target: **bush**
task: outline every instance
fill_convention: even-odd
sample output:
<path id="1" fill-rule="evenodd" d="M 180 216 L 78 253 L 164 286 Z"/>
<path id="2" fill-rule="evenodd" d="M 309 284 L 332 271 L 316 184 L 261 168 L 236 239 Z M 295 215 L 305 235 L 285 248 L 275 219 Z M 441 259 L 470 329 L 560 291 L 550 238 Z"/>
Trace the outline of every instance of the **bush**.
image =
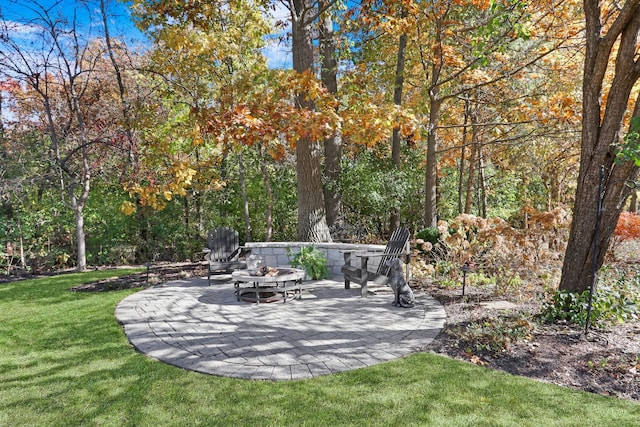
<path id="1" fill-rule="evenodd" d="M 499 352 L 505 351 L 512 344 L 518 341 L 529 337 L 534 329 L 534 325 L 530 322 L 522 315 L 514 315 L 516 316 L 498 317 L 490 319 L 486 319 L 473 322 L 463 329 L 454 330 L 454 334 L 456 334 L 466 343 L 468 352 L 476 351 Z"/>
<path id="2" fill-rule="evenodd" d="M 619 286 L 613 287 L 603 286 L 593 295 L 590 323 L 595 326 L 601 328 L 617 323 L 621 323 L 638 318 L 640 301 L 637 289 L 625 286 Z M 553 323 L 562 321 L 582 326 L 586 325 L 589 296 L 588 290 L 581 293 L 557 290 L 542 303 L 541 316 L 543 321 Z"/>
<path id="3" fill-rule="evenodd" d="M 295 268 L 302 267 L 310 278 L 314 280 L 323 279 L 327 278 L 329 275 L 328 270 L 326 265 L 327 261 L 324 252 L 315 248 L 312 244 L 307 246 L 303 246 L 298 253 L 292 254 L 291 250 L 287 247 L 287 255 L 289 258 L 291 266 Z"/>
<path id="4" fill-rule="evenodd" d="M 441 233 L 437 227 L 427 227 L 416 234 L 416 239 L 422 239 L 423 241 L 431 243 L 432 245 L 436 245 L 440 239 Z"/>

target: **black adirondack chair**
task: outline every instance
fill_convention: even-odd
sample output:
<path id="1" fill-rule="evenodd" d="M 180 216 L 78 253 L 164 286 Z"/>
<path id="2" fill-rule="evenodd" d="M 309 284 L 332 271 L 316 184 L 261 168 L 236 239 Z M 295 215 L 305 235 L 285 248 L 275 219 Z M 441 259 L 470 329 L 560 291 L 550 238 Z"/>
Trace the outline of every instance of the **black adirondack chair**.
<path id="1" fill-rule="evenodd" d="M 207 244 L 207 249 L 204 250 L 205 254 L 205 258 L 208 262 L 208 284 L 211 285 L 211 275 L 228 273 L 238 269 L 243 269 L 247 267 L 245 259 L 240 259 L 241 255 L 245 256 L 245 248 L 239 244 L 239 235 L 237 231 L 229 227 L 219 227 L 208 233 Z"/>
<path id="2" fill-rule="evenodd" d="M 385 262 L 393 258 L 400 258 L 405 262 L 406 268 L 406 280 L 409 280 L 410 271 L 409 267 L 410 255 L 410 249 L 409 245 L 410 231 L 405 227 L 401 227 L 394 231 L 384 250 L 379 252 L 349 251 L 344 251 L 344 264 L 341 270 L 344 275 L 345 285 L 345 289 L 349 289 L 351 281 L 361 285 L 361 296 L 366 297 L 368 293 L 368 282 L 372 282 L 380 285 L 387 285 L 389 269 Z M 373 266 L 369 264 L 370 258 L 379 258 L 380 260 L 375 270 L 370 270 Z"/>

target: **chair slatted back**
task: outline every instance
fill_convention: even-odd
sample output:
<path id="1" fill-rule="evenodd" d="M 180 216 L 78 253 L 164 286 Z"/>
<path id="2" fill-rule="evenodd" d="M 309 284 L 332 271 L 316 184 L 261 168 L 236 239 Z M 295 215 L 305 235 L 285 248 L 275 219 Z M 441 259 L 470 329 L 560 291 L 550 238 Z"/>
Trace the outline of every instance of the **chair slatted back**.
<path id="1" fill-rule="evenodd" d="M 209 256 L 211 261 L 218 262 L 227 262 L 232 260 L 236 255 L 239 249 L 239 235 L 237 231 L 228 227 L 220 227 L 209 232 L 207 241 L 208 247 L 211 252 Z"/>
<path id="2" fill-rule="evenodd" d="M 393 232 L 385 248 L 384 253 L 379 264 L 376 272 L 377 274 L 387 276 L 389 272 L 389 266 L 386 265 L 386 261 L 396 258 L 400 255 L 409 253 L 409 246 L 410 231 L 405 227 L 400 227 Z"/>

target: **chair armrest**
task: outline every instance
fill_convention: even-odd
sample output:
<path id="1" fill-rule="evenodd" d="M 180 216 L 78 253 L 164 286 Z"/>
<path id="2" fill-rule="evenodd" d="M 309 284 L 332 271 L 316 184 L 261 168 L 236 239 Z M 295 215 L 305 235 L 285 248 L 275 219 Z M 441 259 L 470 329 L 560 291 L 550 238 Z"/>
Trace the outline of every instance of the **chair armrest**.
<path id="1" fill-rule="evenodd" d="M 364 252 L 359 254 L 357 253 L 356 252 L 355 256 L 362 257 L 379 257 L 388 256 L 392 257 L 409 256 L 412 254 L 409 252 L 394 253 L 376 252 Z"/>

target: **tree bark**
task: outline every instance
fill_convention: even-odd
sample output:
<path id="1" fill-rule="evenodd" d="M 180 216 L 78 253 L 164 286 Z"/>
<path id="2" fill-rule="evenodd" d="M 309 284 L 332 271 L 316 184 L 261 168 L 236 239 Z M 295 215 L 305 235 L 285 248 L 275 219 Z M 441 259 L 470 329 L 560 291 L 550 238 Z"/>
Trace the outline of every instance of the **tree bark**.
<path id="1" fill-rule="evenodd" d="M 342 194 L 340 190 L 339 179 L 341 173 L 342 139 L 339 129 L 334 134 L 324 140 L 325 162 L 325 171 L 326 183 L 324 187 L 325 206 L 328 226 L 332 226 L 342 213 Z M 321 15 L 319 27 L 321 59 L 321 79 L 323 84 L 331 94 L 338 95 L 336 47 L 332 17 L 328 10 Z M 318 6 L 322 11 L 328 6 L 326 1 L 320 0 Z"/>
<path id="2" fill-rule="evenodd" d="M 631 197 L 628 211 L 633 213 L 637 212 L 638 208 L 638 200 L 637 191 L 635 188 L 631 193 Z"/>
<path id="3" fill-rule="evenodd" d="M 607 31 L 602 27 L 600 3 L 596 0 L 584 0 L 586 23 L 586 49 L 583 82 L 583 110 L 580 166 L 571 228 L 561 276 L 560 289 L 579 292 L 589 289 L 591 282 L 596 279 L 592 273 L 601 267 L 620 213 L 631 190 L 626 184 L 628 180 L 636 179 L 638 168 L 633 162 L 615 163 L 616 146 L 621 142 L 619 136 L 633 87 L 640 77 L 640 61 L 636 59 L 637 40 L 640 35 L 640 0 L 627 1 Z M 595 223 L 599 196 L 602 197 L 602 216 L 596 242 Z M 615 64 L 615 72 L 607 93 L 605 87 L 605 76 L 610 64 Z M 636 98 L 633 116 L 640 117 L 640 100 Z M 600 168 L 604 168 L 603 191 L 599 195 Z M 619 40 L 617 53 L 612 49 Z M 607 98 L 606 104 L 601 106 L 601 99 Z M 597 249 L 594 258 L 594 245 Z"/>
<path id="4" fill-rule="evenodd" d="M 252 241 L 251 232 L 251 225 L 248 200 L 246 188 L 246 183 L 244 169 L 242 150 L 238 154 L 238 167 L 241 189 L 243 204 L 243 213 L 245 225 L 245 241 L 250 242 Z"/>
<path id="5" fill-rule="evenodd" d="M 327 223 L 321 176 L 321 155 L 319 143 L 308 137 L 304 137 L 297 140 L 296 155 L 298 210 L 297 236 L 300 241 L 323 242 L 332 240 Z M 313 11 L 311 0 L 294 0 L 291 10 L 292 22 L 293 69 L 299 73 L 313 70 L 313 47 L 311 25 L 307 20 Z M 315 105 L 302 93 L 297 95 L 296 101 L 298 108 L 313 110 Z"/>
<path id="6" fill-rule="evenodd" d="M 444 24 L 442 19 L 437 19 L 434 24 L 435 38 L 433 57 L 433 63 L 431 69 L 431 82 L 429 85 L 429 122 L 427 132 L 427 147 L 425 181 L 425 208 L 424 225 L 427 227 L 435 227 L 437 224 L 437 160 L 436 156 L 437 150 L 437 131 L 439 123 L 440 111 L 442 104 L 442 100 L 440 96 L 440 83 L 439 81 L 443 63 L 442 33 Z"/>
<path id="7" fill-rule="evenodd" d="M 482 142 L 477 143 L 478 157 L 478 183 L 480 200 L 479 207 L 479 216 L 486 218 L 487 216 L 487 198 L 486 183 L 484 171 L 484 158 Z"/>
<path id="8" fill-rule="evenodd" d="M 260 159 L 260 165 L 266 194 L 265 223 L 265 241 L 270 242 L 273 236 L 273 192 L 271 187 L 269 174 L 262 144 L 261 143 L 258 147 Z"/>
<path id="9" fill-rule="evenodd" d="M 477 123 L 477 118 L 476 113 L 469 108 L 469 118 L 472 124 L 471 137 L 471 157 L 469 162 L 469 166 L 466 189 L 466 195 L 464 209 L 464 214 L 470 214 L 472 207 L 476 173 L 476 167 L 479 163 L 478 127 L 473 125 Z"/>
<path id="10" fill-rule="evenodd" d="M 403 88 L 404 84 L 405 58 L 405 54 L 407 43 L 407 33 L 402 33 L 399 38 L 394 87 L 394 103 L 397 107 L 402 105 Z M 400 127 L 394 127 L 392 134 L 392 159 L 394 167 L 399 170 L 402 168 L 401 150 L 400 131 Z M 398 207 L 394 207 L 390 214 L 390 231 L 400 228 L 400 213 Z M 407 14 L 407 10 L 403 7 L 401 14 L 402 19 L 406 18 Z"/>
<path id="11" fill-rule="evenodd" d="M 465 101 L 464 118 L 462 134 L 462 143 L 460 155 L 460 159 L 458 171 L 458 195 L 457 199 L 458 209 L 458 215 L 463 213 L 462 195 L 463 197 L 464 177 L 465 163 L 466 149 L 469 132 L 469 128 L 468 126 L 470 114 L 470 101 L 467 97 Z"/>

